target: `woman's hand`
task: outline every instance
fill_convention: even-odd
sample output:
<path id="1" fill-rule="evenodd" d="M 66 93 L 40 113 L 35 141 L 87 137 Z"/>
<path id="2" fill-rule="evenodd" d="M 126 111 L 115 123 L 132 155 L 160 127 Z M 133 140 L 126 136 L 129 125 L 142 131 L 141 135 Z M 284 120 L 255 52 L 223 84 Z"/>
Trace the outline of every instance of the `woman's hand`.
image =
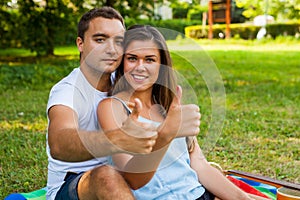
<path id="1" fill-rule="evenodd" d="M 178 86 L 177 89 L 177 96 L 175 96 L 171 104 L 165 120 L 159 128 L 158 131 L 161 137 L 165 137 L 167 141 L 171 141 L 173 138 L 178 137 L 194 136 L 198 135 L 198 134 L 200 130 L 200 120 L 201 116 L 199 107 L 197 105 L 191 104 L 185 105 L 181 105 L 182 90 L 180 86 Z"/>

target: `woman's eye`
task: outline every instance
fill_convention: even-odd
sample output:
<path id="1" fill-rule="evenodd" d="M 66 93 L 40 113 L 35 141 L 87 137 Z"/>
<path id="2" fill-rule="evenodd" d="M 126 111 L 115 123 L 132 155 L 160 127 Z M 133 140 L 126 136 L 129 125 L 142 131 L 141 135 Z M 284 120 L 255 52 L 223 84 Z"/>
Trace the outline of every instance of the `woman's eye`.
<path id="1" fill-rule="evenodd" d="M 146 61 L 146 62 L 150 63 L 155 62 L 155 60 L 151 58 L 147 58 Z"/>
<path id="2" fill-rule="evenodd" d="M 134 57 L 128 57 L 127 59 L 130 61 L 135 61 L 137 59 Z"/>

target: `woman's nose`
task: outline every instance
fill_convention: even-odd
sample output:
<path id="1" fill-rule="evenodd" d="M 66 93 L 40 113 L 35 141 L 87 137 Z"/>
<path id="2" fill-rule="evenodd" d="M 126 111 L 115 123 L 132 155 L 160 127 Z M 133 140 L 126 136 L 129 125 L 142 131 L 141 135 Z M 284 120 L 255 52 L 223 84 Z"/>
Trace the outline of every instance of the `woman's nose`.
<path id="1" fill-rule="evenodd" d="M 136 65 L 136 70 L 141 71 L 145 70 L 145 67 L 143 59 L 139 59 L 137 66 Z"/>

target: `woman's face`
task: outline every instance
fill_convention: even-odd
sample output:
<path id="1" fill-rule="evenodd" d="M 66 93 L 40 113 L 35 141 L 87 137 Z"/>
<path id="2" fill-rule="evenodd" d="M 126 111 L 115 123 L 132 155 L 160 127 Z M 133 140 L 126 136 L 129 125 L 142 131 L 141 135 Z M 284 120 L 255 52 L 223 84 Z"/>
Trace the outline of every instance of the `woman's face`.
<path id="1" fill-rule="evenodd" d="M 128 46 L 125 52 L 124 59 L 124 74 L 127 81 L 135 91 L 143 91 L 152 88 L 153 84 L 157 81 L 159 75 L 160 65 L 160 55 L 159 50 L 156 44 L 150 40 L 145 41 L 132 41 Z"/>

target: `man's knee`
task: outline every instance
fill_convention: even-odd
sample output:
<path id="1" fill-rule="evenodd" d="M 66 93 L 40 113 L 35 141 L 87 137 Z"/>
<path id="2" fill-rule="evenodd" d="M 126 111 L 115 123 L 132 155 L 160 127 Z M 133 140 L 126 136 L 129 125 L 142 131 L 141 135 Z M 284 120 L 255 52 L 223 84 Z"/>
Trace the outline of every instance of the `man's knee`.
<path id="1" fill-rule="evenodd" d="M 118 171 L 113 168 L 114 167 L 103 165 L 105 166 L 98 167 L 92 170 L 91 175 L 91 179 L 92 177 L 93 181 L 98 182 L 98 184 L 102 187 L 105 187 L 106 190 L 110 190 L 111 191 L 117 187 L 118 186 L 126 184 L 127 187 L 127 185 L 125 181 Z M 101 188 L 103 189 L 105 188 Z"/>
<path id="2" fill-rule="evenodd" d="M 119 172 L 110 166 L 101 166 L 94 169 L 85 173 L 82 178 L 80 184 L 79 191 L 79 195 L 80 199 L 116 199 L 133 200 L 134 198 L 130 188 Z"/>

